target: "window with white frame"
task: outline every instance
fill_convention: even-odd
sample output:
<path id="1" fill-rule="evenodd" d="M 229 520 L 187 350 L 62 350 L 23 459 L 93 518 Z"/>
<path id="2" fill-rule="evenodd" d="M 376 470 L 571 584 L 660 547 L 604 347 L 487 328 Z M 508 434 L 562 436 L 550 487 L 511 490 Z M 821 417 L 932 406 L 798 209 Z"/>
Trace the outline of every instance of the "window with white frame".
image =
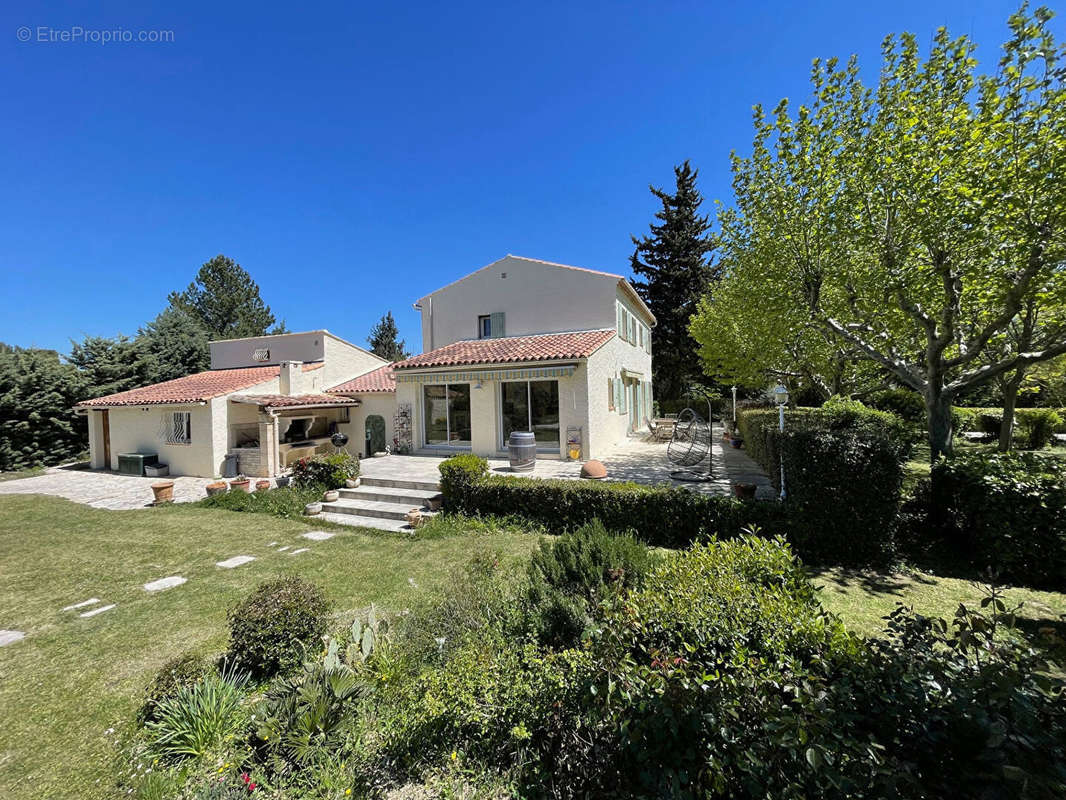
<path id="1" fill-rule="evenodd" d="M 163 426 L 162 437 L 165 444 L 180 445 L 191 445 L 191 412 L 185 411 L 179 412 L 168 412 L 163 415 Z"/>

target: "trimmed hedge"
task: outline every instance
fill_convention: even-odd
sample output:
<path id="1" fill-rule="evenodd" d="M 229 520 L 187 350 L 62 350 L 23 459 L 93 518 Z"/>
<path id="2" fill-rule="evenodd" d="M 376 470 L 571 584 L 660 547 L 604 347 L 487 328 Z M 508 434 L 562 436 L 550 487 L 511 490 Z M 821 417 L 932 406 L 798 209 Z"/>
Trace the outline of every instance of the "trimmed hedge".
<path id="1" fill-rule="evenodd" d="M 441 464 L 443 505 L 445 511 L 474 514 L 518 515 L 541 523 L 553 531 L 572 530 L 599 519 L 609 531 L 633 530 L 648 545 L 675 548 L 684 547 L 713 535 L 726 539 L 736 537 L 747 527 L 755 525 L 768 532 L 782 530 L 780 509 L 774 504 L 704 494 L 683 489 L 649 486 L 626 482 L 594 482 L 560 479 L 535 479 L 501 476 L 481 476 L 463 466 L 449 463 L 458 459 L 449 459 Z"/>
<path id="2" fill-rule="evenodd" d="M 957 455 L 952 459 L 939 461 L 932 469 L 931 521 L 936 532 L 977 570 L 993 570 L 1002 580 L 1042 588 L 1066 590 L 1066 472 L 1060 460 L 1031 453 Z"/>
<path id="3" fill-rule="evenodd" d="M 904 472 L 901 455 L 906 447 L 900 441 L 846 431 L 788 430 L 783 434 L 774 432 L 773 440 L 784 461 L 786 480 L 786 507 L 789 518 L 788 538 L 806 559 L 844 564 L 865 564 L 885 561 L 893 554 L 895 525 L 900 506 Z"/>

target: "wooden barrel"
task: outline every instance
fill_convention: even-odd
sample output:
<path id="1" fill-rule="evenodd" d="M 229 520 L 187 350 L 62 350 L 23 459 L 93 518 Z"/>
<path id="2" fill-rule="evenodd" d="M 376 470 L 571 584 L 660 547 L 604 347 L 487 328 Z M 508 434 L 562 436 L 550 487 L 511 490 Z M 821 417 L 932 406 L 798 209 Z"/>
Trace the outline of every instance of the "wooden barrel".
<path id="1" fill-rule="evenodd" d="M 512 472 L 527 472 L 533 470 L 536 462 L 536 443 L 534 433 L 523 431 L 512 431 L 508 440 L 509 459 Z"/>

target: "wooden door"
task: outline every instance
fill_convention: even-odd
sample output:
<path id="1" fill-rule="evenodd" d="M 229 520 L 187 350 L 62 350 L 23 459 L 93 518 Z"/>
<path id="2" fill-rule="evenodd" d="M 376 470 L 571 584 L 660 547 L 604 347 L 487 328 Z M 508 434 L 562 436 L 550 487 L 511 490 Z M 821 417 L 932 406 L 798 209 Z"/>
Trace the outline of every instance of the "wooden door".
<path id="1" fill-rule="evenodd" d="M 104 469 L 111 470 L 111 453 L 110 438 L 109 411 L 105 409 L 101 411 L 102 417 L 102 441 L 104 460 Z"/>

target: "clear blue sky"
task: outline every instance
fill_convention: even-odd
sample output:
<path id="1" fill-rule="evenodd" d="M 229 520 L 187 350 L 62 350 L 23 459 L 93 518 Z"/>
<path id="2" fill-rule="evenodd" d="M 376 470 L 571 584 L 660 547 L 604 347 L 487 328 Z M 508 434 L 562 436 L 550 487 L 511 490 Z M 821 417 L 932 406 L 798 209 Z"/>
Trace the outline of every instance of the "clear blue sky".
<path id="1" fill-rule="evenodd" d="M 805 97 L 811 58 L 858 53 L 868 77 L 877 75 L 880 40 L 890 31 L 913 30 L 926 42 L 939 24 L 976 37 L 984 61 L 996 60 L 1014 2 L 918 0 L 901 2 L 627 3 L 347 3 L 97 2 L 5 3 L 0 13 L 0 341 L 61 349 L 84 334 L 130 334 L 164 307 L 167 292 L 186 286 L 201 263 L 221 252 L 239 261 L 260 284 L 265 299 L 292 330 L 323 328 L 361 344 L 378 316 L 392 308 L 410 348 L 419 351 L 420 335 L 413 300 L 507 253 L 627 273 L 631 234 L 644 232 L 656 207 L 646 185 L 671 183 L 673 165 L 688 157 L 699 167 L 704 197 L 730 201 L 728 153 L 749 147 L 751 105 Z M 84 29 L 171 30 L 173 43 L 36 42 L 74 26 Z M 30 27 L 33 41 L 19 42 L 19 27 Z"/>

